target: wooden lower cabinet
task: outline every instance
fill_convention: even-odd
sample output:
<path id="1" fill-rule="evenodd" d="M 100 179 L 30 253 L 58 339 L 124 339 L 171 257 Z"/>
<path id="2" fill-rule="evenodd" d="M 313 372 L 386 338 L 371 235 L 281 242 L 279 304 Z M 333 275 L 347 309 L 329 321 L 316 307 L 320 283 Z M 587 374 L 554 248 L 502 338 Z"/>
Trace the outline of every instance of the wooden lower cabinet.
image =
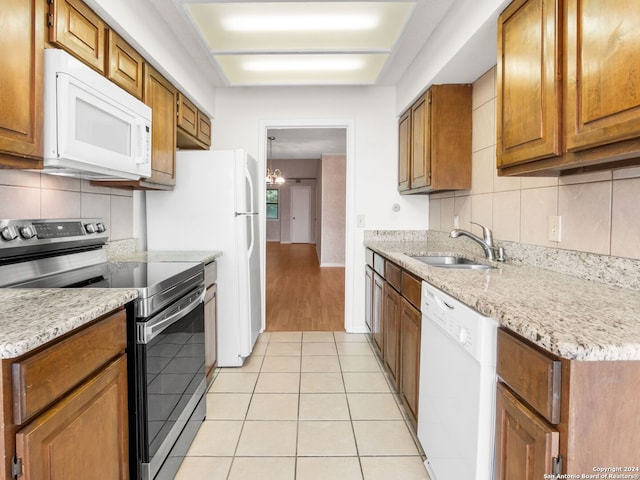
<path id="1" fill-rule="evenodd" d="M 388 283 L 386 283 L 383 290 L 383 329 L 384 333 L 383 342 L 383 355 L 384 361 L 396 387 L 399 388 L 400 372 L 400 345 L 401 323 L 401 312 L 402 296 Z"/>
<path id="2" fill-rule="evenodd" d="M 205 338 L 205 368 L 207 380 L 207 384 L 213 383 L 213 375 L 217 362 L 217 285 L 214 284 L 207 288 L 204 307 L 205 324 L 204 328 Z"/>
<path id="3" fill-rule="evenodd" d="M 379 353 L 383 353 L 383 338 L 384 334 L 383 327 L 383 293 L 385 282 L 384 278 L 374 272 L 373 277 L 372 304 L 372 311 L 371 315 L 372 325 L 372 337 L 374 341 L 374 345 L 377 349 Z"/>
<path id="4" fill-rule="evenodd" d="M 20 478 L 26 480 L 52 480 L 56 479 L 79 480 L 90 478 L 94 480 L 125 480 L 129 478 L 128 457 L 128 425 L 126 356 L 122 355 L 96 376 L 71 393 L 67 397 L 16 433 L 16 455 L 23 461 L 23 474 Z"/>
<path id="5" fill-rule="evenodd" d="M 0 480 L 8 480 L 15 477 L 12 473 L 12 460 L 16 457 L 21 480 L 87 480 L 129 480 L 129 412 L 128 403 L 126 310 L 120 309 L 16 358 L 3 359 L 1 363 L 0 402 L 0 455 L 4 463 L 0 469 Z"/>
<path id="6" fill-rule="evenodd" d="M 371 334 L 372 318 L 372 303 L 373 281 L 373 270 L 368 264 L 365 268 L 365 325 Z"/>
<path id="7" fill-rule="evenodd" d="M 401 326 L 400 330 L 401 356 L 400 362 L 401 374 L 401 387 L 400 392 L 409 410 L 415 426 L 417 421 L 418 409 L 419 388 L 421 333 L 421 312 L 402 297 L 401 308 Z"/>
<path id="8" fill-rule="evenodd" d="M 498 383 L 496 399 L 495 468 L 494 480 L 538 480 L 544 478 L 544 474 L 551 474 L 553 470 L 553 463 L 559 452 L 559 432 L 539 416 L 530 410 L 517 399 L 502 383 Z"/>

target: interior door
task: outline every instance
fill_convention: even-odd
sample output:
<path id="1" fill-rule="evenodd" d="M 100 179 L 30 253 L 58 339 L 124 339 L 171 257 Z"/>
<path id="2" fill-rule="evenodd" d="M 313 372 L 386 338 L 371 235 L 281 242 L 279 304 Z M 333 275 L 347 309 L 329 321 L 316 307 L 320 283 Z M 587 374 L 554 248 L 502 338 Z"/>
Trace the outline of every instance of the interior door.
<path id="1" fill-rule="evenodd" d="M 299 186 L 295 187 L 291 187 L 291 243 L 311 243 L 310 232 L 310 219 L 311 207 L 310 209 L 311 190 L 309 186 Z"/>

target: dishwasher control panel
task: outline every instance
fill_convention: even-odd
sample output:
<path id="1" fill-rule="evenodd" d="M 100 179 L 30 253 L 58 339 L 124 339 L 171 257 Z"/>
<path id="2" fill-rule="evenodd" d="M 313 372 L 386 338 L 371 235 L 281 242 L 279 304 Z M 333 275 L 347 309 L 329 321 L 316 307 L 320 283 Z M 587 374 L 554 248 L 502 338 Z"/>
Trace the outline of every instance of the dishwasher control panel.
<path id="1" fill-rule="evenodd" d="M 421 312 L 424 321 L 430 321 L 436 324 L 447 336 L 460 345 L 477 360 L 484 363 L 492 361 L 495 366 L 496 330 L 499 323 L 492 318 L 487 317 L 430 284 L 422 282 Z"/>

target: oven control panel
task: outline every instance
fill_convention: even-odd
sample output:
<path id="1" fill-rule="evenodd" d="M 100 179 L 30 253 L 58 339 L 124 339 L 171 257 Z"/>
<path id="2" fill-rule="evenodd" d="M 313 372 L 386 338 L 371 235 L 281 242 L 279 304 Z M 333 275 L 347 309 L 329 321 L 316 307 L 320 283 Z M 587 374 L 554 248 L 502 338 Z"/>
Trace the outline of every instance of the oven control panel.
<path id="1" fill-rule="evenodd" d="M 0 256 L 0 260 L 10 256 L 23 255 L 39 248 L 37 246 L 56 244 L 63 244 L 67 242 L 73 242 L 73 247 L 86 243 L 88 246 L 107 243 L 109 235 L 101 218 L 91 218 L 89 219 L 48 219 L 30 220 L 0 219 Z"/>

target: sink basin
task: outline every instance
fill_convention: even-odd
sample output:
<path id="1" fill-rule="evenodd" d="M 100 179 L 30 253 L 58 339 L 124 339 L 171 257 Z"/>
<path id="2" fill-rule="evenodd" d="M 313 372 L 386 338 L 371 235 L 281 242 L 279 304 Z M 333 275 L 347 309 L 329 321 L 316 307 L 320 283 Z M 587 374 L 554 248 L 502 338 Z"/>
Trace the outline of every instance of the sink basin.
<path id="1" fill-rule="evenodd" d="M 463 257 L 449 256 L 411 256 L 415 259 L 429 265 L 440 268 L 461 269 L 484 270 L 496 268 L 489 265 L 482 264 L 475 261 Z"/>

